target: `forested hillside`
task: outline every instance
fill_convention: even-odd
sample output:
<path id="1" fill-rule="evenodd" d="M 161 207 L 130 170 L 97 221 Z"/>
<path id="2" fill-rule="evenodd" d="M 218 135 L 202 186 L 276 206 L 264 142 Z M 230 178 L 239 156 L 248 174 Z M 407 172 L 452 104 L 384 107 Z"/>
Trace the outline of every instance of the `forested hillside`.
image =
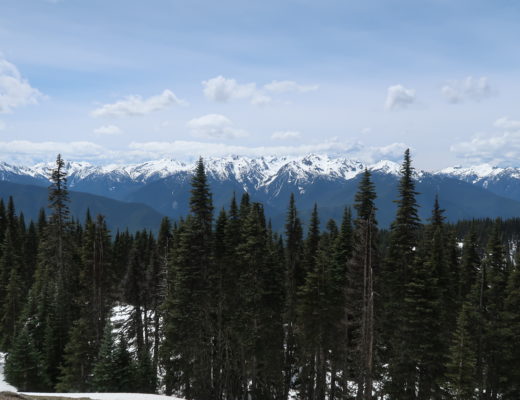
<path id="1" fill-rule="evenodd" d="M 377 194 L 369 169 L 361 177 L 353 204 L 346 204 L 341 224 L 320 219 L 320 207 L 316 204 L 308 223 L 300 218 L 293 195 L 288 203 L 283 235 L 274 232 L 261 203 L 252 202 L 246 193 L 239 199 L 231 198 L 226 209 L 214 209 L 203 162 L 199 161 L 191 182 L 190 215 L 179 221 L 163 220 L 157 236 L 148 231 L 110 235 L 103 216 L 86 214 L 84 222 L 71 219 L 64 161 L 58 156 L 49 189 L 50 213 L 28 223 L 12 201 L 0 204 L 0 350 L 7 352 L 5 371 L 7 382 L 24 391 L 77 391 L 163 392 L 197 400 L 326 399 L 520 399 L 520 254 L 517 249 L 520 221 L 473 221 L 447 225 L 442 204 L 435 200 L 428 223 L 421 224 L 410 153 L 406 150 L 397 191 L 397 210 L 389 231 L 378 230 Z"/>

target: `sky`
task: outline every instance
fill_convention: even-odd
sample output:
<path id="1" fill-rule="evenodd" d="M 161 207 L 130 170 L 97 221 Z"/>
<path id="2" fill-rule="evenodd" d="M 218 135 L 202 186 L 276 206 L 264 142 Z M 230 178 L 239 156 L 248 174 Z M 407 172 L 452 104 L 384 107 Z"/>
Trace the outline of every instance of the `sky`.
<path id="1" fill-rule="evenodd" d="M 270 0 L 254 1 L 232 0 L 0 0 L 0 161 L 25 165 L 54 159 L 58 151 L 68 160 L 88 161 L 95 164 L 132 163 L 161 158 L 189 160 L 199 157 L 234 155 L 257 156 L 327 153 L 374 163 L 382 159 L 400 160 L 404 149 L 410 148 L 417 168 L 433 170 L 455 165 L 491 164 L 520 167 L 520 2 L 513 0 L 355 0 Z"/>

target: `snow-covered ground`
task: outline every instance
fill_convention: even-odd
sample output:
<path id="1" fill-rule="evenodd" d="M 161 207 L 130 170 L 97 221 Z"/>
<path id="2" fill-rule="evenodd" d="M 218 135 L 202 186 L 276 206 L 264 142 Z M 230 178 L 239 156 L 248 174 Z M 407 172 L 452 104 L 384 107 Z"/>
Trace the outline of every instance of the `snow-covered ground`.
<path id="1" fill-rule="evenodd" d="M 171 397 L 162 395 L 135 393 L 22 393 L 31 396 L 46 396 L 57 397 L 80 398 L 89 398 L 95 400 L 183 400 L 173 396 Z M 0 392 L 4 391 L 17 392 L 16 388 L 5 382 L 3 373 L 4 367 L 4 361 L 5 355 L 0 352 Z"/>
<path id="2" fill-rule="evenodd" d="M 133 393 L 22 393 L 31 396 L 50 396 L 76 398 L 89 398 L 95 400 L 183 400 L 177 397 L 170 397 L 162 395 L 149 394 Z"/>
<path id="3" fill-rule="evenodd" d="M 4 367 L 4 363 L 5 355 L 4 353 L 0 353 L 0 392 L 3 391 L 7 391 L 16 392 L 16 388 L 15 388 L 7 383 L 4 379 L 4 373 L 3 375 Z"/>

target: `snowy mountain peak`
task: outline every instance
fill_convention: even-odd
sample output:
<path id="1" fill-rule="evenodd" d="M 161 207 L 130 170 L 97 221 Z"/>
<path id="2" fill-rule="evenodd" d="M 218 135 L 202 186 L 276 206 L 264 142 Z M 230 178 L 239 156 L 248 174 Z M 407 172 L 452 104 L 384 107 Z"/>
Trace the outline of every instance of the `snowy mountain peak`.
<path id="1" fill-rule="evenodd" d="M 499 167 L 488 164 L 482 164 L 477 166 L 467 167 L 463 167 L 457 166 L 443 169 L 436 174 L 439 174 L 454 177 L 465 181 L 474 183 L 503 178 L 520 179 L 520 168 L 510 167 Z"/>
<path id="2" fill-rule="evenodd" d="M 301 156 L 266 156 L 254 158 L 232 155 L 225 157 L 208 158 L 204 160 L 207 174 L 215 180 L 233 180 L 242 184 L 245 189 L 266 187 L 282 179 L 304 186 L 318 179 L 335 180 L 351 180 L 368 167 L 373 172 L 398 176 L 401 168 L 401 164 L 384 159 L 372 165 L 344 157 L 313 153 Z M 159 159 L 132 165 L 115 164 L 99 166 L 86 162 L 67 162 L 69 186 L 73 188 L 82 182 L 103 180 L 109 187 L 113 183 L 128 182 L 142 184 L 181 174 L 187 176 L 195 169 L 196 161 L 186 162 L 173 159 Z M 520 168 L 502 168 L 483 164 L 472 167 L 450 167 L 434 173 L 435 174 L 484 185 L 487 181 L 505 178 L 520 179 Z M 24 176 L 44 182 L 48 180 L 55 163 L 42 163 L 29 167 L 11 165 L 0 161 L 0 179 L 10 180 L 12 176 Z M 425 172 L 416 170 L 416 176 L 420 178 Z"/>
<path id="3" fill-rule="evenodd" d="M 382 160 L 368 167 L 373 172 L 379 172 L 387 174 L 395 175 L 399 175 L 401 170 L 401 165 L 395 162 L 387 160 Z"/>

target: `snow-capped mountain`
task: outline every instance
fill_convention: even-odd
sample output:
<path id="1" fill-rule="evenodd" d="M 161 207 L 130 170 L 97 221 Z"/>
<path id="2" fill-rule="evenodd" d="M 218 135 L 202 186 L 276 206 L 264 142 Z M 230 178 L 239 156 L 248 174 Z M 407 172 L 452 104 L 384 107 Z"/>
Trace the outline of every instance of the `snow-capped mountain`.
<path id="1" fill-rule="evenodd" d="M 205 160 L 205 168 L 210 177 L 220 180 L 234 180 L 244 184 L 244 189 L 249 188 L 259 189 L 268 186 L 281 176 L 285 176 L 289 181 L 304 184 L 310 183 L 318 177 L 334 180 L 351 180 L 366 168 L 384 173 L 398 174 L 400 166 L 392 161 L 382 161 L 373 165 L 366 165 L 358 161 L 344 158 L 312 154 L 303 157 L 267 157 L 253 158 L 234 156 L 219 158 L 209 158 Z M 195 167 L 195 162 L 189 163 L 182 162 L 172 159 L 163 159 L 132 165 L 116 165 L 97 166 L 86 162 L 66 162 L 69 188 L 74 188 L 86 181 L 92 181 L 99 179 L 116 184 L 130 181 L 143 184 L 180 174 L 191 174 Z M 14 166 L 1 162 L 0 167 L 0 180 L 12 181 L 15 176 L 24 176 L 47 182 L 55 163 L 42 163 L 29 167 Z"/>
<path id="2" fill-rule="evenodd" d="M 520 168 L 509 167 L 503 168 L 486 164 L 470 167 L 461 167 L 459 166 L 447 168 L 440 171 L 436 172 L 437 175 L 451 177 L 486 189 L 498 195 L 513 199 L 520 200 Z"/>
<path id="3" fill-rule="evenodd" d="M 378 218 L 382 226 L 386 225 L 392 220 L 395 209 L 396 188 L 401 164 L 386 160 L 373 164 L 367 164 L 344 157 L 311 154 L 306 156 L 270 157 L 251 158 L 234 156 L 204 159 L 216 209 L 227 206 L 234 193 L 237 197 L 247 191 L 254 201 L 261 201 L 266 209 L 266 214 L 276 220 L 282 221 L 290 194 L 294 193 L 303 215 L 310 211 L 315 202 L 324 209 L 323 217 L 339 218 L 345 205 L 352 205 L 360 174 L 366 168 L 371 169 L 378 194 Z M 130 165 L 111 165 L 99 166 L 84 162 L 70 162 L 66 164 L 69 188 L 74 191 L 85 192 L 127 202 L 144 203 L 164 215 L 175 217 L 185 215 L 188 211 L 191 175 L 197 163 L 166 159 Z M 510 168 L 498 168 L 485 165 L 471 168 L 455 167 L 433 172 L 416 170 L 417 189 L 420 193 L 421 216 L 427 219 L 434 197 L 438 194 L 448 212 L 448 219 L 483 217 L 508 217 L 520 215 L 520 169 Z M 48 186 L 52 163 L 26 167 L 0 163 L 0 181 L 44 186 Z"/>

